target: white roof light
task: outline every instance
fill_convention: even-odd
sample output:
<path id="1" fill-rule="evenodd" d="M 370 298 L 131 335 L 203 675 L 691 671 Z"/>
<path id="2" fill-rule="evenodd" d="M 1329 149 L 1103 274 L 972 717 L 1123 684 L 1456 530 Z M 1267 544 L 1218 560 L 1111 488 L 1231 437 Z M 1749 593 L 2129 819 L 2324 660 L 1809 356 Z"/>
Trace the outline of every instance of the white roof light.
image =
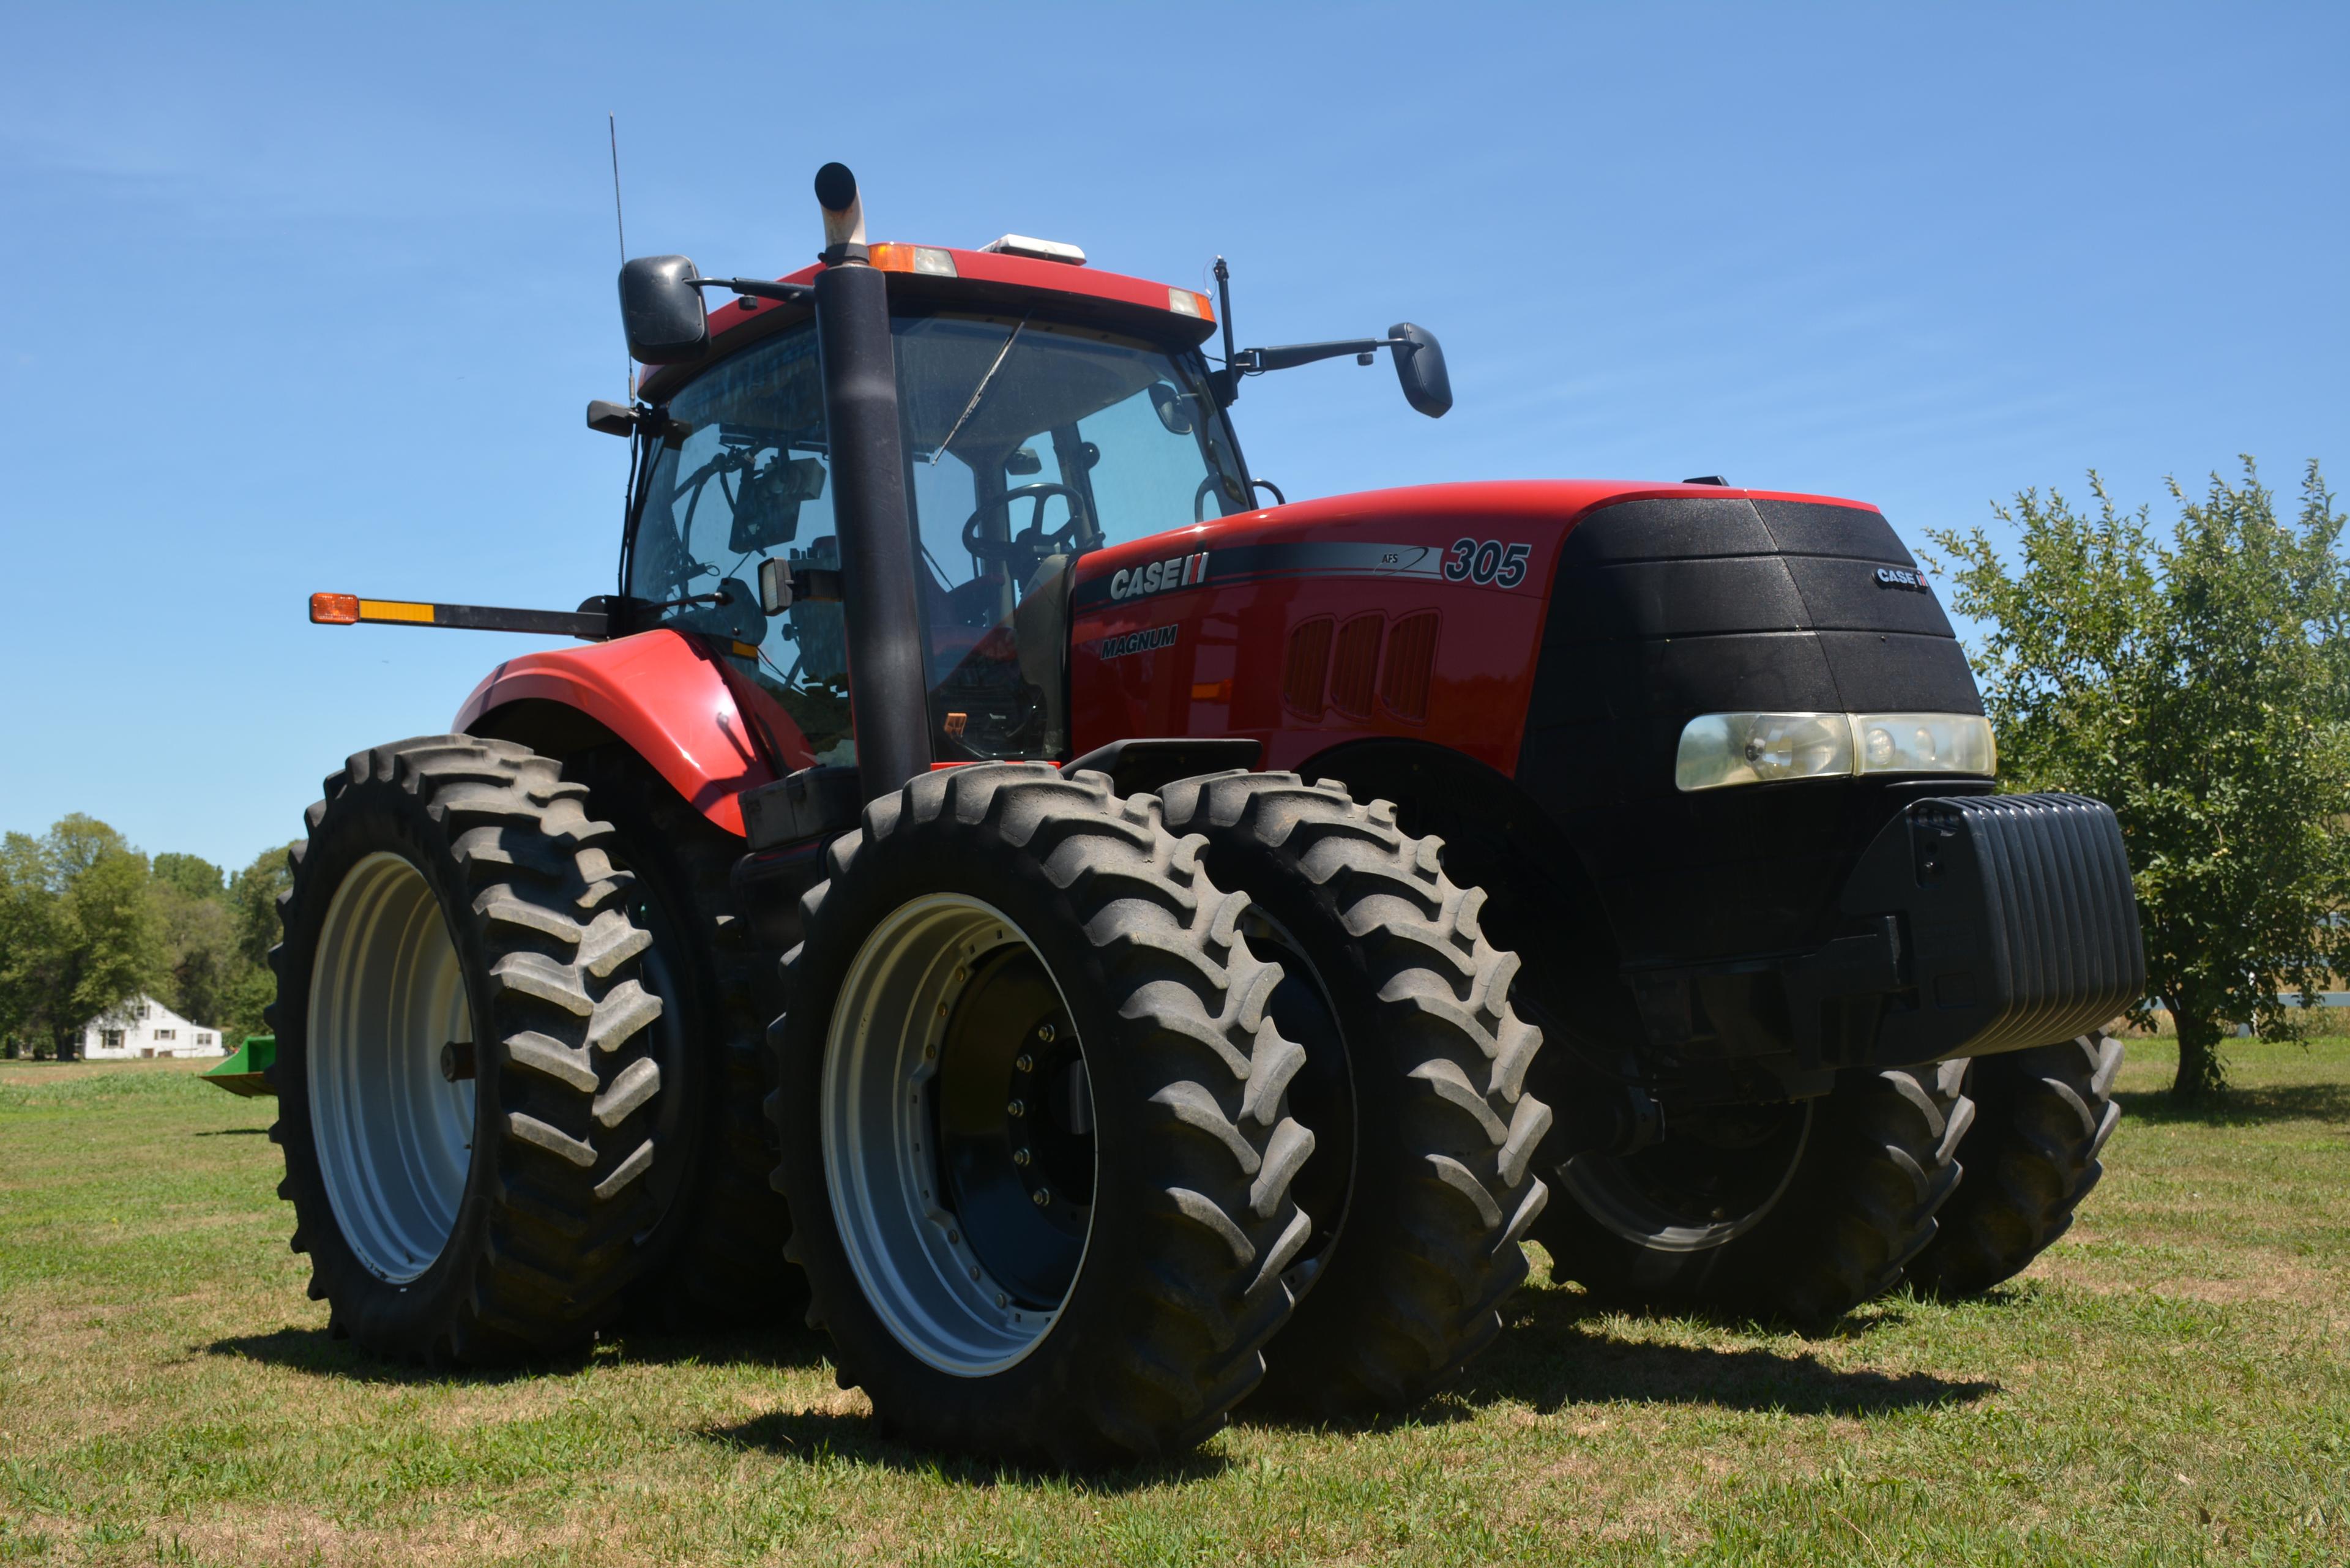
<path id="1" fill-rule="evenodd" d="M 1076 265 L 1084 265 L 1087 258 L 1082 249 L 1075 244 L 1007 234 L 980 248 L 984 252 L 1019 255 Z"/>

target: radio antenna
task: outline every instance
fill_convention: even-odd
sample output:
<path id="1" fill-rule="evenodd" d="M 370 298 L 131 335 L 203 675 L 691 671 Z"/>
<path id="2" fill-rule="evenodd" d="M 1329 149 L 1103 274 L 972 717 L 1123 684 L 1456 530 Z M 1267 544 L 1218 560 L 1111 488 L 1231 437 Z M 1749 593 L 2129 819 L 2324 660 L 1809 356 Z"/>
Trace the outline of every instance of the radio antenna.
<path id="1" fill-rule="evenodd" d="M 608 124 L 615 201 L 616 231 L 621 265 L 624 268 L 628 260 L 626 244 L 619 169 L 618 161 L 616 113 L 608 110 Z M 636 389 L 636 367 L 632 357 L 628 359 L 624 381 L 627 390 L 626 402 L 634 403 Z"/>

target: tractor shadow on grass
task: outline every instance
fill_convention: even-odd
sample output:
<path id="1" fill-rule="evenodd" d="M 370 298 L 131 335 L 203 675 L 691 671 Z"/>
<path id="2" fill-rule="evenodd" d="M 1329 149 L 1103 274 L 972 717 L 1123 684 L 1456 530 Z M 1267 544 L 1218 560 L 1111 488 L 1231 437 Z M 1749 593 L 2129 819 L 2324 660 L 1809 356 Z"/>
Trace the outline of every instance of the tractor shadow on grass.
<path id="1" fill-rule="evenodd" d="M 592 1352 L 494 1367 L 432 1366 L 401 1364 L 377 1358 L 326 1328 L 285 1328 L 264 1334 L 226 1337 L 194 1348 L 197 1354 L 240 1358 L 311 1375 L 369 1383 L 411 1386 L 491 1386 L 580 1371 L 592 1365 L 743 1366 L 804 1371 L 824 1365 L 830 1346 L 821 1334 L 804 1328 L 716 1331 L 700 1334 L 665 1333 L 639 1328 L 607 1331 Z"/>
<path id="2" fill-rule="evenodd" d="M 2167 1091 L 2126 1091 L 2114 1096 L 2124 1110 L 2123 1130 L 2133 1123 L 2233 1128 L 2276 1121 L 2310 1120 L 2338 1126 L 2350 1123 L 2350 1084 L 2321 1083 L 2232 1088 L 2207 1099 L 2183 1102 L 2173 1099 Z"/>
<path id="3" fill-rule="evenodd" d="M 1195 1450 L 1178 1458 L 1119 1469 L 1064 1470 L 939 1453 L 893 1439 L 871 1415 L 819 1410 L 775 1411 L 735 1424 L 705 1428 L 697 1434 L 703 1439 L 728 1449 L 754 1451 L 816 1463 L 864 1463 L 979 1490 L 1006 1484 L 1066 1483 L 1085 1493 L 1122 1494 L 1156 1486 L 1212 1479 L 1231 1467 L 1222 1455 Z"/>
<path id="4" fill-rule="evenodd" d="M 1996 1382 L 1832 1366 L 1808 1350 L 1792 1353 L 1765 1346 L 1727 1347 L 1657 1343 L 1616 1337 L 1593 1329 L 1612 1313 L 1586 1294 L 1561 1288 L 1527 1287 L 1513 1303 L 1502 1335 L 1470 1368 L 1452 1402 L 1471 1409 L 1499 1401 L 1518 1401 L 1548 1412 L 1574 1404 L 1620 1401 L 1705 1405 L 1730 1409 L 1864 1418 L 1910 1410 L 1970 1404 L 2001 1390 Z M 1651 1321 L 1691 1320 L 1753 1333 L 1755 1324 L 1655 1313 Z M 1847 1321 L 1832 1337 L 1851 1338 L 1868 1331 L 1869 1321 Z"/>

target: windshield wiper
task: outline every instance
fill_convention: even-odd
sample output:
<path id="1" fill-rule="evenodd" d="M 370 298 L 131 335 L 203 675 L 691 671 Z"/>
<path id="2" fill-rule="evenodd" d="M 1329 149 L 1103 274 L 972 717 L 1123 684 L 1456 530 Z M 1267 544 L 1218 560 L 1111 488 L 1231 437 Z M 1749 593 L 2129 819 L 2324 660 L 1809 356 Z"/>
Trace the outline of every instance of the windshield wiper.
<path id="1" fill-rule="evenodd" d="M 989 384 L 1004 361 L 1029 317 L 1024 315 L 975 388 L 970 400 L 929 459 L 929 464 L 934 467 L 943 456 L 951 441 L 978 407 Z"/>

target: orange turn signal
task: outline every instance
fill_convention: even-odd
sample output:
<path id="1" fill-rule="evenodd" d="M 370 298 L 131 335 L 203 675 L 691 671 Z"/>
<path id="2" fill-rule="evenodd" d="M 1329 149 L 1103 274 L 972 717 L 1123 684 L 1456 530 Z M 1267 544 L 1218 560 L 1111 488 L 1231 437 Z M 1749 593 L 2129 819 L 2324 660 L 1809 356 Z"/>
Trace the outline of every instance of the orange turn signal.
<path id="1" fill-rule="evenodd" d="M 309 618 L 313 624 L 356 624 L 359 618 L 359 599 L 355 594 L 313 593 L 310 598 Z"/>

